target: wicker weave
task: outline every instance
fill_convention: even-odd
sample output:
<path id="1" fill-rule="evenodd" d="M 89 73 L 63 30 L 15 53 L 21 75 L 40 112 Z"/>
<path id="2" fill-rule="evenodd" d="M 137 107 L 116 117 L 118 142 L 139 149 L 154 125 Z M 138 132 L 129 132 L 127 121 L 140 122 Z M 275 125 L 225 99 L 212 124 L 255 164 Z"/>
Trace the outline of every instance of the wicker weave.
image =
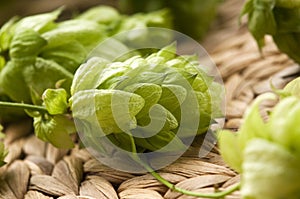
<path id="1" fill-rule="evenodd" d="M 31 120 L 21 122 L 9 125 L 6 129 L 6 137 L 5 142 L 10 151 L 6 160 L 8 164 L 0 169 L 1 180 L 0 185 L 0 198 L 7 199 L 21 198 L 34 199 L 61 198 L 59 199 L 94 198 L 98 199 L 105 198 L 112 199 L 116 198 L 127 199 L 152 199 L 171 198 L 186 199 L 195 197 L 185 196 L 171 191 L 148 174 L 138 175 L 117 171 L 103 165 L 93 158 L 84 149 L 60 150 L 37 139 L 32 133 Z M 243 2 L 239 0 L 226 0 L 220 10 L 220 19 L 204 43 L 204 45 L 219 68 L 225 84 L 227 104 L 226 109 L 226 128 L 235 129 L 239 127 L 242 121 L 242 116 L 248 106 L 258 95 L 271 90 L 270 81 L 276 87 L 281 88 L 299 72 L 299 67 L 285 55 L 279 53 L 269 37 L 263 55 L 259 53 L 255 42 L 244 27 L 239 27 L 237 21 L 238 13 Z M 200 159 L 190 152 L 171 165 L 159 171 L 162 176 L 179 187 L 206 193 L 224 189 L 239 181 L 239 176 L 224 164 L 216 148 L 206 158 Z M 236 192 L 225 198 L 230 199 L 238 198 L 240 193 Z M 274 102 L 263 104 L 267 108 L 272 107 Z"/>

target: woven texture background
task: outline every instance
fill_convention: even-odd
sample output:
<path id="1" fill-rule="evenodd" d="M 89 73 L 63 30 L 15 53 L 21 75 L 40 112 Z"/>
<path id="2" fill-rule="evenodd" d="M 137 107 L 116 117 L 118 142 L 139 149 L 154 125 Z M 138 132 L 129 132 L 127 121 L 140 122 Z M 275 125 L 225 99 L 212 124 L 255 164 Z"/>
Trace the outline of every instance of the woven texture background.
<path id="1" fill-rule="evenodd" d="M 5 142 L 9 150 L 9 154 L 6 160 L 8 164 L 0 169 L 0 199 L 47 199 L 51 198 L 68 199 L 88 199 L 93 198 L 100 199 L 104 198 L 113 199 L 117 198 L 124 199 L 160 199 L 164 198 L 177 199 L 189 199 L 194 197 L 186 196 L 170 191 L 149 174 L 137 175 L 114 170 L 103 165 L 96 160 L 84 149 L 60 150 L 37 139 L 32 133 L 31 120 L 21 122 L 9 125 L 6 129 L 6 135 Z M 246 109 L 256 96 L 271 90 L 270 81 L 276 88 L 281 88 L 299 73 L 299 67 L 285 55 L 279 53 L 269 37 L 263 52 L 263 57 L 259 52 L 255 42 L 244 26 L 239 27 L 237 20 L 243 1 L 237 0 L 227 0 L 221 7 L 219 13 L 219 19 L 206 39 L 203 44 L 218 67 L 225 83 L 226 91 L 226 123 L 225 128 L 237 129 L 242 122 L 242 117 Z M 159 171 L 162 176 L 179 187 L 202 192 L 212 192 L 217 189 L 221 190 L 230 186 L 239 181 L 239 176 L 225 165 L 220 156 L 217 147 L 205 158 L 200 160 L 192 150 L 173 164 Z M 273 106 L 274 102 L 270 103 L 266 102 L 262 108 L 263 112 Z M 240 193 L 236 192 L 225 198 L 230 199 L 238 198 Z"/>

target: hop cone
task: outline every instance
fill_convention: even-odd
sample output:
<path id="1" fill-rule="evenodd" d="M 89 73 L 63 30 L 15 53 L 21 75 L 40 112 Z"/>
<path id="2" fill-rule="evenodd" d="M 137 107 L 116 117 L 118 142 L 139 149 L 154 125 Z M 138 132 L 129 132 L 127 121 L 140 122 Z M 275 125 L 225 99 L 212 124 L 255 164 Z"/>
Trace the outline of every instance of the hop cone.
<path id="1" fill-rule="evenodd" d="M 94 128 L 97 132 L 96 137 L 100 138 L 104 136 L 109 138 L 112 142 L 121 147 L 130 151 L 130 134 L 134 137 L 135 144 L 139 147 L 138 150 L 156 151 L 164 147 L 163 151 L 172 151 L 186 149 L 183 140 L 187 137 L 193 136 L 206 132 L 213 118 L 221 116 L 221 109 L 220 111 L 222 91 L 221 86 L 217 83 L 213 82 L 213 78 L 207 75 L 201 68 L 195 56 L 177 56 L 175 46 L 171 45 L 159 51 L 151 54 L 145 57 L 139 56 L 135 56 L 122 62 L 115 62 L 111 63 L 101 58 L 93 58 L 79 68 L 75 75 L 71 89 L 72 98 L 71 105 L 74 119 L 81 122 L 86 137 L 95 137 L 95 133 L 89 135 L 89 131 Z"/>
<path id="2" fill-rule="evenodd" d="M 241 16 L 246 15 L 248 16 L 248 26 L 249 30 L 256 40 L 260 49 L 264 46 L 264 39 L 265 35 L 271 35 L 278 48 L 284 53 L 285 53 L 291 58 L 298 63 L 300 63 L 300 56 L 298 52 L 300 51 L 300 1 L 286 0 L 274 1 L 276 0 L 248 0 L 244 6 Z"/>

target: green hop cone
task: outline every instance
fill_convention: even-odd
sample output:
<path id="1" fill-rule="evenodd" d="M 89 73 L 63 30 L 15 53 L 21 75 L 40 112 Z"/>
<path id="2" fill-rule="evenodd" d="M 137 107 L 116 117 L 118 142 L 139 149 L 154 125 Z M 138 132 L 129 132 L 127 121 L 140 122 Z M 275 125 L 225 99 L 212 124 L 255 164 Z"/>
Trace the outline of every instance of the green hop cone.
<path id="1" fill-rule="evenodd" d="M 237 133 L 226 131 L 219 132 L 219 138 L 221 153 L 225 161 L 234 169 L 241 174 L 242 178 L 241 190 L 242 198 L 249 199 L 270 199 L 293 198 L 299 198 L 300 180 L 300 152 L 299 137 L 300 135 L 298 118 L 300 117 L 300 103 L 299 98 L 292 96 L 285 97 L 277 104 L 271 113 L 268 121 L 264 122 L 259 111 L 259 105 L 262 100 L 269 99 L 276 99 L 276 95 L 268 93 L 257 98 L 253 105 L 249 109 L 245 116 L 244 122 L 240 129 Z"/>
<path id="2" fill-rule="evenodd" d="M 84 136 L 84 139 L 89 139 L 98 149 L 97 140 L 106 137 L 113 143 L 127 151 L 131 151 L 131 136 L 139 152 L 160 150 L 164 152 L 182 151 L 186 149 L 183 139 L 187 137 L 192 137 L 198 134 L 205 133 L 208 129 L 212 120 L 217 117 L 221 117 L 221 104 L 222 90 L 220 85 L 212 81 L 212 77 L 210 77 L 199 67 L 199 63 L 195 61 L 191 63 L 188 57 L 181 57 L 176 55 L 176 50 L 175 45 L 170 45 L 157 52 L 144 57 L 140 56 L 135 56 L 122 62 L 110 62 L 102 58 L 93 57 L 82 65 L 75 74 L 71 88 L 71 95 L 70 104 L 75 122 L 79 123 L 84 127 L 81 132 Z M 218 94 L 210 94 L 214 92 L 218 92 Z"/>
<path id="3" fill-rule="evenodd" d="M 296 199 L 300 197 L 299 191 L 300 185 L 300 160 L 299 156 L 294 154 L 283 147 L 282 146 L 263 139 L 252 139 L 247 145 L 244 152 L 244 160 L 242 170 L 243 168 L 242 187 L 241 191 L 243 198 L 268 199 L 278 199 L 283 198 Z"/>
<path id="4" fill-rule="evenodd" d="M 248 26 L 249 30 L 254 37 L 260 49 L 264 46 L 264 37 L 267 35 L 271 35 L 279 50 L 286 54 L 296 62 L 300 63 L 299 49 L 300 43 L 300 33 L 299 29 L 300 21 L 300 0 L 278 0 L 280 1 L 272 0 L 248 0 L 245 4 L 240 16 L 247 15 L 248 19 Z"/>

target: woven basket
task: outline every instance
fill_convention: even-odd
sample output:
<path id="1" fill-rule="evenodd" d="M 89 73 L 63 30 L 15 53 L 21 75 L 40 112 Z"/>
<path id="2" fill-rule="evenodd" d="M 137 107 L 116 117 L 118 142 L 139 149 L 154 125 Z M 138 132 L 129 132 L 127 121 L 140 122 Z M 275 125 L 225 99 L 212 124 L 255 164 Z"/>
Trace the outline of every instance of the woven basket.
<path id="1" fill-rule="evenodd" d="M 32 133 L 31 119 L 10 125 L 6 128 L 6 137 L 5 142 L 10 151 L 6 159 L 8 164 L 0 169 L 1 180 L 0 185 L 0 199 L 47 199 L 51 198 L 68 199 L 88 199 L 93 198 L 100 199 L 105 198 L 112 199 L 116 198 L 125 199 L 149 199 L 176 198 L 180 199 L 195 198 L 171 191 L 155 179 L 150 174 L 138 175 L 117 171 L 103 165 L 92 157 L 86 150 L 75 148 L 71 150 L 63 150 L 57 149 L 37 139 Z M 203 43 L 218 67 L 225 83 L 226 91 L 226 121 L 225 128 L 234 129 L 239 128 L 245 110 L 258 95 L 271 90 L 270 81 L 276 88 L 281 88 L 288 82 L 293 79 L 299 71 L 299 67 L 285 55 L 278 52 L 270 38 L 267 39 L 266 46 L 262 56 L 259 52 L 253 39 L 245 27 L 238 27 L 237 17 L 243 3 L 239 0 L 227 0 L 220 9 L 220 19 L 207 38 Z M 220 156 L 216 147 L 206 158 L 200 159 L 195 155 L 190 153 L 182 157 L 174 163 L 159 171 L 162 176 L 179 187 L 201 192 L 207 193 L 228 188 L 240 180 L 238 175 L 227 167 Z M 271 108 L 275 102 L 265 102 L 263 110 Z M 238 191 L 225 198 L 229 199 L 240 198 Z"/>

